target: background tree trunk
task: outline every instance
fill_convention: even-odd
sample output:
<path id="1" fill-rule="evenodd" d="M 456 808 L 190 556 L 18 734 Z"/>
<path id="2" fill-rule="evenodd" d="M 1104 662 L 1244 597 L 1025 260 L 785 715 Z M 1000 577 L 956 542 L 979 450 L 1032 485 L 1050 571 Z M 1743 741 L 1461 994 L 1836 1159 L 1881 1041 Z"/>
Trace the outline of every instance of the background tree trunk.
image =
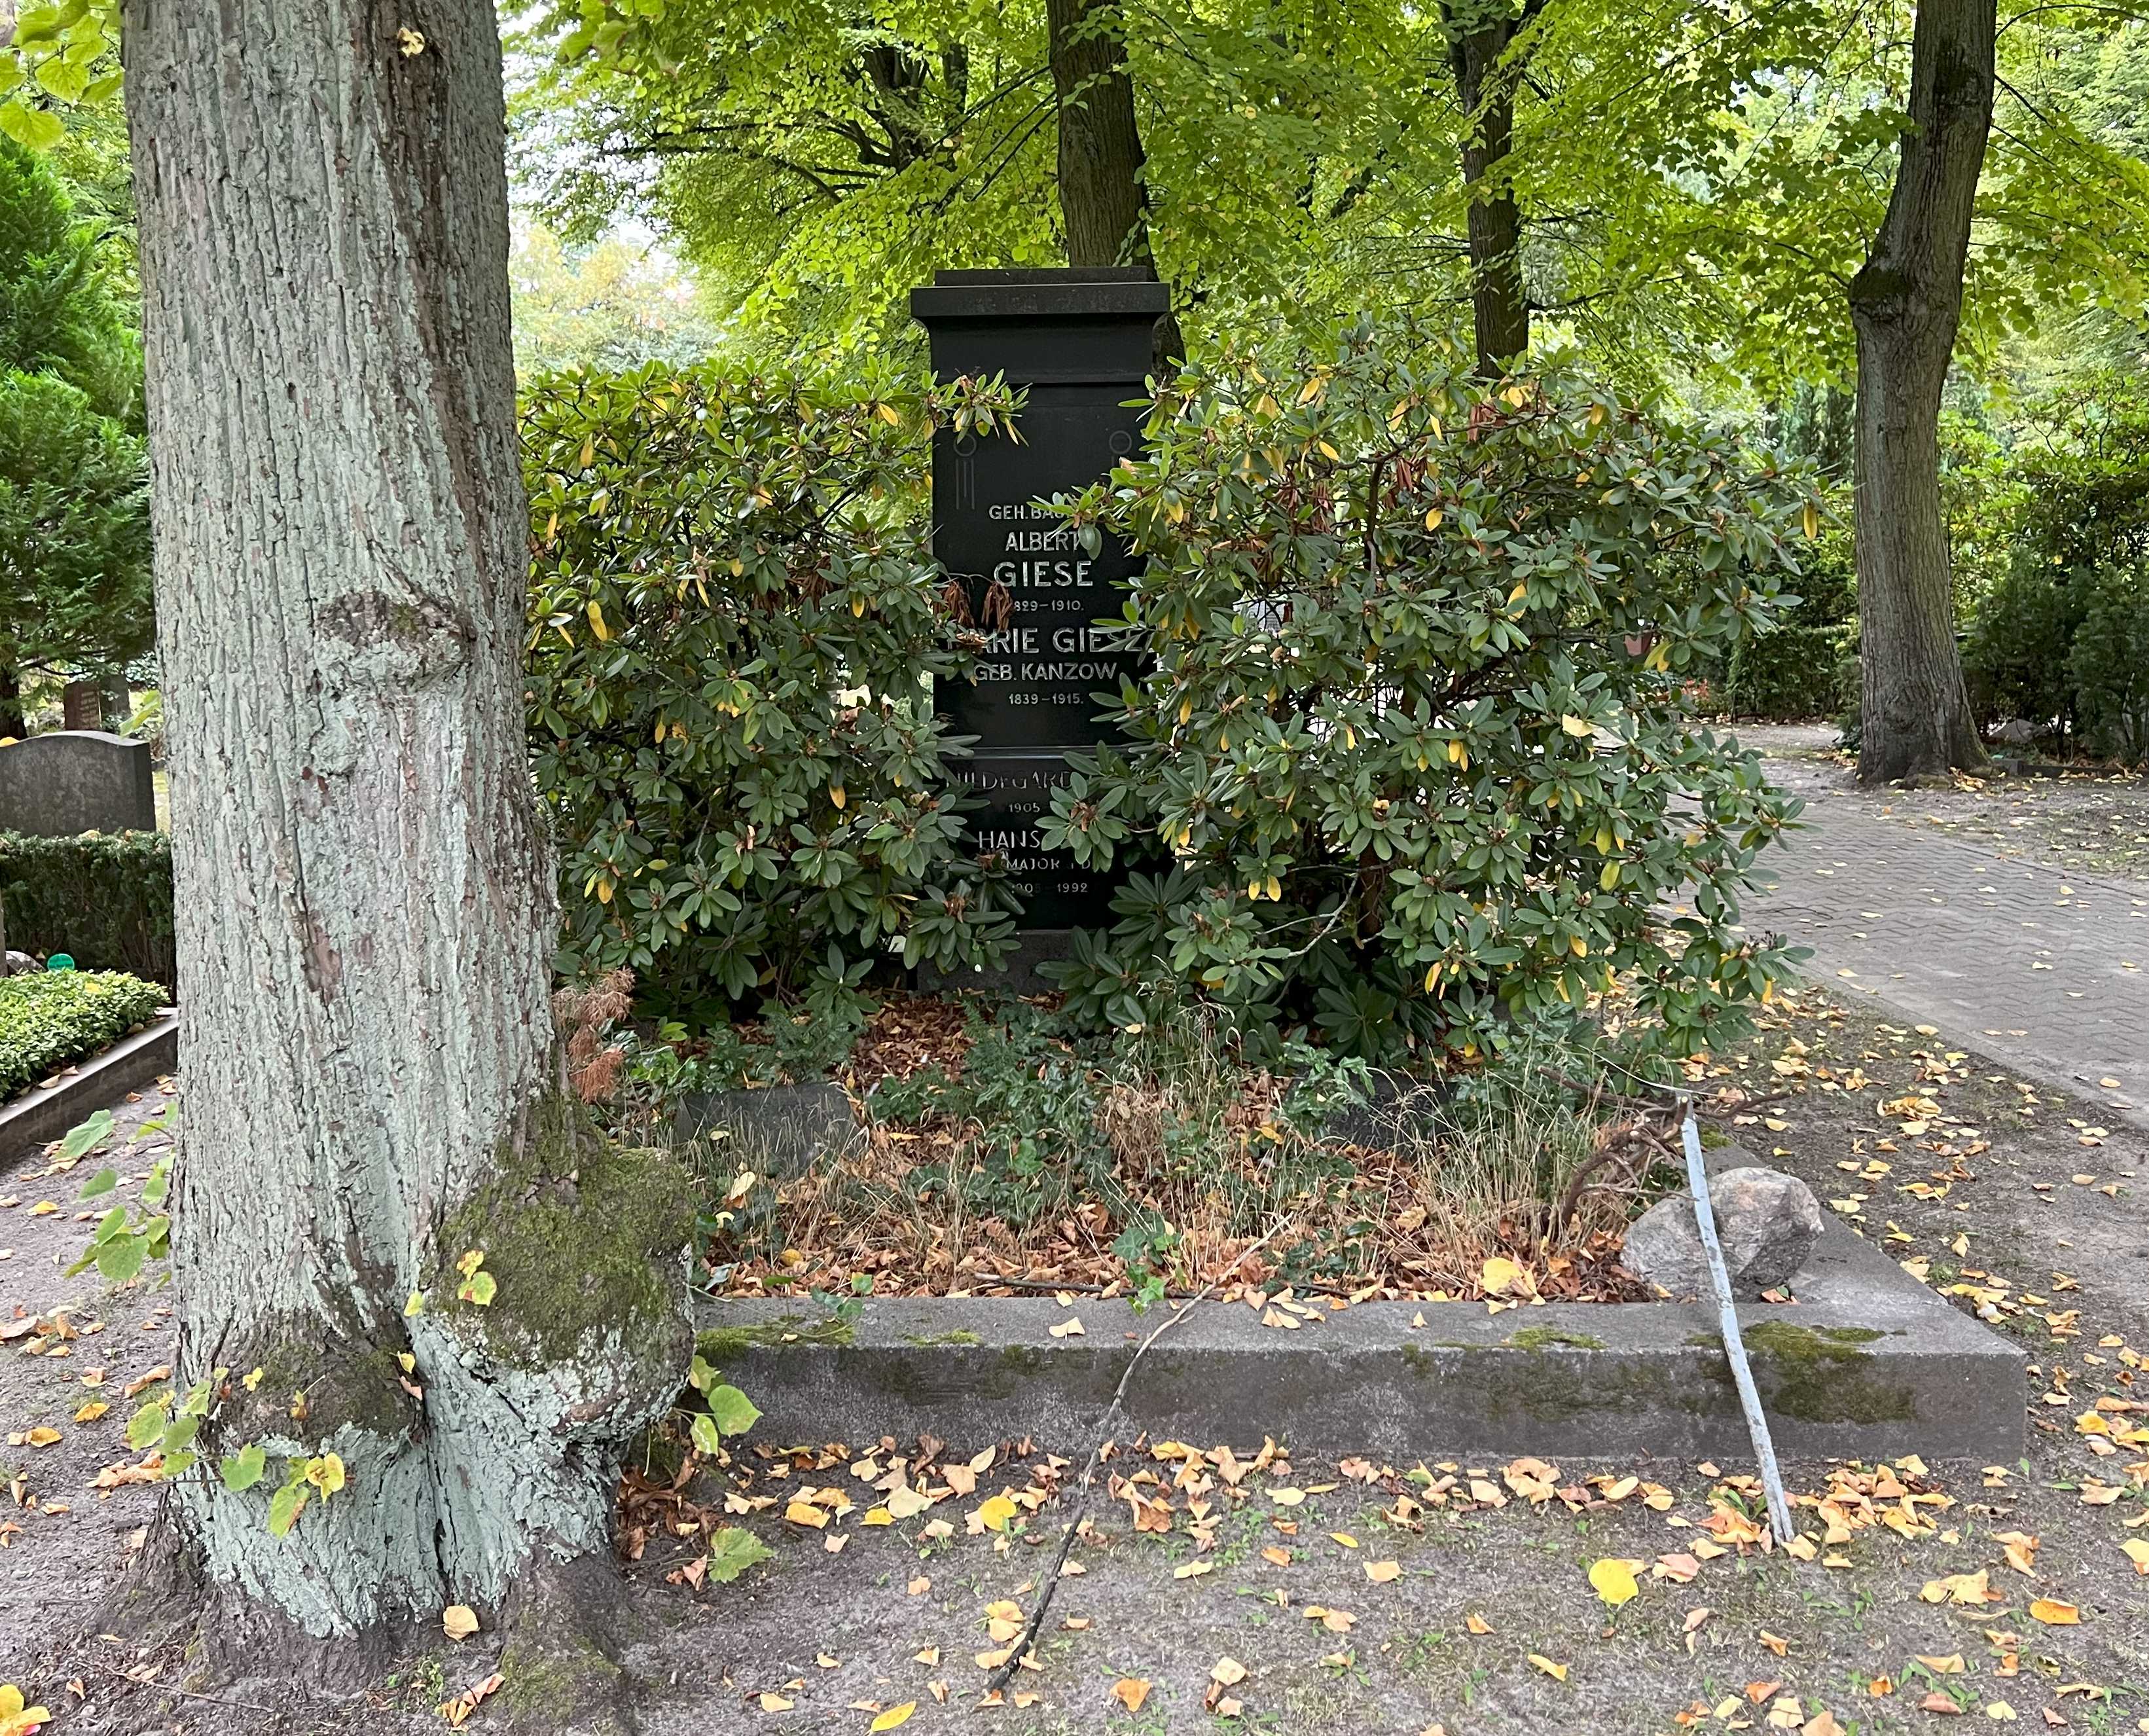
<path id="1" fill-rule="evenodd" d="M 269 1457 L 263 1483 L 234 1494 L 204 1468 L 174 1486 L 179 1517 L 213 1582 L 240 1593 L 225 1632 L 266 1608 L 316 1636 L 346 1636 L 400 1613 L 495 1603 L 533 1558 L 601 1547 L 622 1437 L 664 1411 L 691 1349 L 682 1255 L 692 1216 L 669 1160 L 608 1151 L 563 1092 L 548 995 L 554 918 L 551 870 L 526 771 L 520 669 L 527 531 L 514 422 L 500 51 L 492 0 L 224 0 L 214 7 L 127 0 L 124 44 L 142 247 L 154 521 L 184 1022 L 185 1125 L 173 1192 L 181 1384 L 231 1371 L 202 1441 L 210 1457 L 259 1442 Z M 288 1462 L 335 1452 L 349 1482 L 276 1539 L 264 1517 Z M 457 1299 L 457 1258 L 477 1249 L 498 1290 L 490 1307 Z"/>
<path id="2" fill-rule="evenodd" d="M 1510 46 L 1526 15 L 1480 22 L 1467 33 L 1458 33 L 1450 13 L 1451 58 L 1467 128 L 1462 152 L 1463 178 L 1468 197 L 1467 221 L 1473 321 L 1477 373 L 1495 379 L 1507 371 L 1504 365 L 1527 355 L 1530 344 L 1530 314 L 1522 276 L 1520 212 L 1507 171 L 1512 139 L 1513 96 L 1518 70 L 1503 63 Z"/>
<path id="3" fill-rule="evenodd" d="M 28 732 L 19 678 L 13 667 L 0 667 L 0 737 L 22 737 Z"/>
<path id="4" fill-rule="evenodd" d="M 1985 757 L 1970 713 L 1955 637 L 1950 553 L 1939 491 L 1938 415 L 1960 318 L 1970 227 L 1991 120 L 1995 76 L 1995 0 L 1920 0 L 1914 33 L 1910 120 L 1889 207 L 1867 262 L 1848 289 L 1858 351 L 1855 482 L 1862 679 L 1860 781 L 1869 783 L 1983 766 Z"/>
<path id="5" fill-rule="evenodd" d="M 1058 182 L 1069 266 L 1138 266 L 1156 274 L 1149 228 L 1143 152 L 1116 5 L 1110 0 L 1047 0 L 1048 52 L 1058 105 Z M 1160 365 L 1183 358 L 1183 342 L 1175 316 L 1168 314 L 1158 325 L 1157 355 Z"/>

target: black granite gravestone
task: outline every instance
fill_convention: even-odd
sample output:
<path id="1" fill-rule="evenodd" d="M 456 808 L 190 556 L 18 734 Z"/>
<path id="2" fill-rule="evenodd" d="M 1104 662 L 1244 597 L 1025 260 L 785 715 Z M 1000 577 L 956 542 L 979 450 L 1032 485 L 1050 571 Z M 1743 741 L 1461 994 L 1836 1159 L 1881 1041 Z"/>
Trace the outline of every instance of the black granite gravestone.
<path id="1" fill-rule="evenodd" d="M 1130 557 L 1114 539 L 1092 556 L 1039 500 L 1089 486 L 1138 445 L 1141 415 L 1126 403 L 1144 395 L 1157 320 L 1170 307 L 1169 289 L 1134 269 L 945 271 L 911 294 L 911 313 L 929 332 L 934 372 L 942 379 L 999 375 L 1029 394 L 1014 439 L 940 431 L 933 452 L 934 553 L 964 589 L 971 621 L 988 640 L 973 682 L 939 683 L 937 706 L 958 732 L 979 737 L 974 756 L 957 773 L 985 799 L 972 823 L 980 851 L 1002 854 L 1026 903 L 1022 928 L 1034 932 L 1109 925 L 1113 875 L 1096 874 L 1039 843 L 1036 824 L 1066 775 L 1065 753 L 1110 738 L 1095 695 L 1115 692 L 1137 662 L 1100 623 L 1120 616 Z"/>

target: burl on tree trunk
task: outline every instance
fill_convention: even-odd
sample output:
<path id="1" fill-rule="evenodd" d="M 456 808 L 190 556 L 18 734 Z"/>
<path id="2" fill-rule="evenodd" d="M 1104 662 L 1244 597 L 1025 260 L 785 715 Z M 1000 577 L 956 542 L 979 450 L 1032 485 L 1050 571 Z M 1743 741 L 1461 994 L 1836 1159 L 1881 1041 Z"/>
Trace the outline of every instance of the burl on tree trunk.
<path id="1" fill-rule="evenodd" d="M 185 1094 L 172 1242 L 179 1316 L 179 1387 L 208 1378 L 218 1397 L 169 1512 L 234 1628 L 340 1640 L 456 1602 L 489 1610 L 563 1561 L 605 1549 L 621 1443 L 668 1407 L 692 1351 L 684 1253 L 692 1221 L 685 1180 L 667 1156 L 608 1148 L 564 1090 L 550 996 L 553 873 L 527 773 L 520 668 L 527 532 L 514 423 L 501 58 L 492 0 L 225 0 L 216 7 L 127 0 L 124 44 L 143 280 L 158 594 L 171 780 Z M 287 1536 L 271 1535 L 269 1504 L 289 1465 L 338 1458 L 343 1487 L 310 1498 Z M 249 1444 L 265 1449 L 268 1474 L 234 1493 L 213 1467 Z"/>
<path id="2" fill-rule="evenodd" d="M 1950 552 L 1939 488 L 1938 412 L 1960 321 L 1965 260 L 1994 103 L 1996 14 L 1994 0 L 1920 0 L 1915 24 L 1910 119 L 1890 204 L 1867 262 L 1848 288 L 1858 351 L 1855 482 L 1862 680 L 1860 780 L 1870 783 L 1981 767 L 1986 762 L 1969 704 L 1955 640 Z"/>

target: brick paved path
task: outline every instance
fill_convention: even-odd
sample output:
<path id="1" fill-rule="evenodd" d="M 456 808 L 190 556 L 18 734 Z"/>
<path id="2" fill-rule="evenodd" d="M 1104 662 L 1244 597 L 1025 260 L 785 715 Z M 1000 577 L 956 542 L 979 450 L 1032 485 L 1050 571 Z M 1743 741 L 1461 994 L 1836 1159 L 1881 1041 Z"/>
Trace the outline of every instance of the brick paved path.
<path id="1" fill-rule="evenodd" d="M 1807 798 L 1806 830 L 1764 860 L 1774 889 L 1747 903 L 1747 926 L 1769 928 L 1814 949 L 1808 976 L 1883 1001 L 1907 1019 L 1934 1024 L 1951 1039 L 2029 1074 L 2063 1084 L 2110 1109 L 2108 1120 L 2149 1130 L 2149 883 L 2058 868 L 1880 816 L 1874 796 L 1848 788 L 1845 773 L 1809 758 L 1769 752 L 1770 777 Z"/>

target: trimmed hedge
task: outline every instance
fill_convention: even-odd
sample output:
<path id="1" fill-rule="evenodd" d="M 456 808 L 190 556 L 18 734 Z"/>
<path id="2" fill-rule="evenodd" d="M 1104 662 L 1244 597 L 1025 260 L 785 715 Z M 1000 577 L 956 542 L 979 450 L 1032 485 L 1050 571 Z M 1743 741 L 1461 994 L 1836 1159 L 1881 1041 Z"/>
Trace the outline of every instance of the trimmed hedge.
<path id="1" fill-rule="evenodd" d="M 1845 628 L 1839 624 L 1810 625 L 1793 621 L 1743 641 L 1732 653 L 1724 692 L 1725 707 L 1734 717 L 1794 722 L 1829 717 L 1840 711 L 1845 702 L 1839 673 Z"/>
<path id="2" fill-rule="evenodd" d="M 159 986 L 120 972 L 63 972 L 26 973 L 0 979 L 0 1099 L 10 1099 L 70 1064 L 98 1053 L 154 1015 L 166 999 Z"/>
<path id="3" fill-rule="evenodd" d="M 0 833 L 0 892 L 9 948 L 34 954 L 68 954 L 85 970 L 123 970 L 159 984 L 168 997 L 176 988 L 171 857 L 169 835 L 154 831 L 58 837 Z"/>

